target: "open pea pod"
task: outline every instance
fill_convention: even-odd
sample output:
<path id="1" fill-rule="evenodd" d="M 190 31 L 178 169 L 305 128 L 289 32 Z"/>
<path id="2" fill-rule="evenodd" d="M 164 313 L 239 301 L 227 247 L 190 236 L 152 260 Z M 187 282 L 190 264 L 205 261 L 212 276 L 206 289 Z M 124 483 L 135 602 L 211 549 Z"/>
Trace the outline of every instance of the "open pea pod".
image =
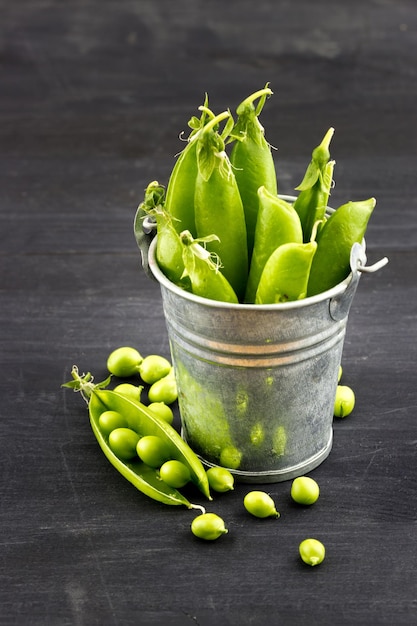
<path id="1" fill-rule="evenodd" d="M 197 456 L 174 428 L 149 411 L 146 406 L 139 402 L 134 401 L 113 391 L 105 389 L 93 389 L 89 403 L 90 417 L 94 433 L 98 427 L 97 421 L 101 413 L 106 410 L 116 411 L 124 416 L 130 428 L 141 435 L 154 435 L 160 437 L 169 447 L 172 458 L 180 461 L 188 467 L 192 480 L 204 495 L 211 500 L 209 485 L 206 473 L 202 464 Z M 122 463 L 127 467 L 129 468 L 129 464 Z"/>
<path id="2" fill-rule="evenodd" d="M 89 404 L 90 421 L 92 429 L 101 448 L 106 457 L 119 473 L 140 491 L 149 497 L 164 504 L 171 505 L 185 505 L 188 509 L 195 508 L 186 497 L 181 494 L 178 490 L 168 485 L 160 479 L 158 471 L 142 462 L 139 459 L 130 461 L 122 461 L 113 453 L 108 443 L 108 439 L 99 428 L 98 419 L 103 410 L 103 406 L 99 400 L 93 395 Z"/>

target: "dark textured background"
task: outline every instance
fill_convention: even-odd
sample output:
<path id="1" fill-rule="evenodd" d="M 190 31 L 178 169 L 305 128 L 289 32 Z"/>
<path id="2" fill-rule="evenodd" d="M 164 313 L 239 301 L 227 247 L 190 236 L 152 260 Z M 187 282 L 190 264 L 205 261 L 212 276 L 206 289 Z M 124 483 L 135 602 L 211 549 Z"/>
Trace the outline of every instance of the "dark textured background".
<path id="1" fill-rule="evenodd" d="M 271 624 L 411 625 L 417 621 L 416 544 L 416 338 L 417 303 L 416 108 L 417 6 L 414 0 L 218 1 L 110 0 L 1 0 L 0 5 L 0 313 L 1 471 L 0 624 L 7 626 L 176 625 L 223 626 Z M 246 515 L 241 503 L 248 486 L 238 485 L 234 493 L 217 497 L 211 509 L 225 518 L 230 533 L 217 542 L 202 545 L 188 531 L 193 514 L 147 500 L 116 473 L 96 445 L 81 398 L 60 388 L 74 364 L 104 378 L 107 353 L 119 345 L 132 344 L 145 353 L 169 353 L 158 285 L 144 276 L 133 235 L 133 215 L 147 183 L 155 178 L 165 183 L 181 145 L 178 136 L 208 92 L 213 109 L 232 108 L 269 80 L 274 93 L 261 115 L 268 139 L 274 146 L 280 192 L 291 193 L 302 177 L 311 152 L 329 126 L 337 128 L 331 151 L 337 163 L 332 205 L 375 195 L 378 203 L 367 233 L 369 263 L 387 255 L 391 263 L 377 274 L 362 278 L 350 315 L 343 361 L 345 382 L 355 389 L 358 404 L 351 417 L 335 422 L 335 444 L 329 459 L 312 473 L 322 488 L 321 499 L 311 510 L 290 504 L 288 483 L 267 486 L 282 513 L 280 520 L 257 521 Z M 305 568 L 297 557 L 298 542 L 309 534 L 322 539 L 329 555 L 319 568 Z"/>

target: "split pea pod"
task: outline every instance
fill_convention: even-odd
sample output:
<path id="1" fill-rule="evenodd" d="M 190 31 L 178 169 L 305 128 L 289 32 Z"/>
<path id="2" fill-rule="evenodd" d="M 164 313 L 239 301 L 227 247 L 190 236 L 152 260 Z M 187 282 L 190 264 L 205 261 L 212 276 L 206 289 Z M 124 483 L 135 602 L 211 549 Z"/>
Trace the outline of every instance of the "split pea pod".
<path id="1" fill-rule="evenodd" d="M 176 489 L 169 486 L 160 479 L 158 471 L 142 462 L 139 458 L 126 461 L 119 458 L 112 450 L 108 441 L 108 437 L 102 430 L 99 423 L 100 411 L 100 406 L 93 402 L 90 408 L 90 421 L 93 432 L 102 450 L 106 457 L 119 473 L 140 491 L 155 500 L 168 505 L 184 505 L 188 508 L 193 508 L 189 500 Z"/>
<path id="2" fill-rule="evenodd" d="M 217 236 L 208 237 L 201 239 L 194 239 L 189 231 L 185 231 L 179 236 L 183 245 L 183 261 L 185 268 L 185 276 L 190 280 L 192 293 L 199 296 L 219 301 L 234 303 L 238 303 L 238 299 L 233 289 L 230 284 L 221 272 L 220 267 L 221 265 L 220 260 L 214 253 L 210 253 L 203 245 L 207 242 L 217 240 Z"/>
<path id="3" fill-rule="evenodd" d="M 167 422 L 160 418 L 140 402 L 129 399 L 116 392 L 105 389 L 110 381 L 110 377 L 99 383 L 93 383 L 93 377 L 90 373 L 79 375 L 77 366 L 73 366 L 71 373 L 73 379 L 62 386 L 79 392 L 88 405 L 91 428 L 104 454 L 120 474 L 146 495 L 162 503 L 173 505 L 184 505 L 190 508 L 203 508 L 199 506 L 191 504 L 185 496 L 162 480 L 157 469 L 148 466 L 137 458 L 127 454 L 133 440 L 148 435 L 153 435 L 159 438 L 171 457 L 180 461 L 189 469 L 191 478 L 207 498 L 211 499 L 207 475 L 199 459 L 177 432 Z M 107 428 L 108 420 L 103 421 L 101 417 L 110 412 L 121 418 L 113 422 L 114 428 Z M 112 447 L 110 438 L 117 433 L 117 445 Z M 124 433 L 119 431 L 127 431 L 130 441 L 123 440 Z M 116 455 L 117 449 L 124 453 L 120 456 Z"/>
<path id="4" fill-rule="evenodd" d="M 194 115 L 189 122 L 189 126 L 193 129 L 189 136 L 187 145 L 178 157 L 170 176 L 167 187 L 165 203 L 165 208 L 169 212 L 173 219 L 173 225 L 179 234 L 182 230 L 188 230 L 196 237 L 196 232 L 194 212 L 194 201 L 195 187 L 197 176 L 197 158 L 196 149 L 199 130 L 203 128 L 208 119 L 214 116 L 208 108 L 208 98 L 206 94 L 205 103 L 201 108 L 202 112 L 200 120 Z"/>
<path id="5" fill-rule="evenodd" d="M 360 243 L 364 237 L 369 220 L 376 204 L 375 197 L 363 201 L 349 202 L 341 206 L 332 213 L 318 233 L 316 238 L 317 244 L 317 250 L 312 263 L 308 286 L 307 295 L 312 296 L 332 288 L 345 279 L 350 274 L 350 259 L 351 249 L 354 243 Z"/>
<path id="6" fill-rule="evenodd" d="M 112 463 L 115 459 L 111 456 L 106 439 L 97 430 L 99 417 L 102 412 L 111 410 L 120 413 L 126 420 L 129 428 L 141 436 L 150 435 L 158 436 L 166 445 L 170 453 L 171 458 L 181 462 L 188 467 L 192 480 L 206 497 L 211 499 L 208 480 L 203 466 L 197 456 L 171 425 L 159 418 L 142 403 L 133 401 L 113 391 L 104 389 L 93 389 L 89 403 L 90 420 L 94 432 L 103 451 Z M 128 471 L 124 473 L 126 478 L 134 478 L 131 473 L 135 469 L 127 466 Z"/>
<path id="7" fill-rule="evenodd" d="M 312 241 L 306 244 L 300 243 L 291 243 L 283 244 L 276 249 L 269 258 L 262 273 L 256 295 L 255 304 L 274 304 L 298 300 L 306 297 L 308 280 L 312 261 L 317 248 L 316 242 Z"/>
<path id="8" fill-rule="evenodd" d="M 249 303 L 254 302 L 259 281 L 266 262 L 273 252 L 281 245 L 285 243 L 303 243 L 303 234 L 300 219 L 293 206 L 273 193 L 270 192 L 262 185 L 258 190 L 257 194 L 259 202 L 259 206 L 255 234 L 255 239 L 245 297 L 245 302 Z"/>
<path id="9" fill-rule="evenodd" d="M 224 137 L 230 133 L 230 121 L 232 122 L 230 111 L 226 111 L 208 122 L 200 132 L 197 141 L 197 153 L 198 171 L 195 192 L 195 220 L 198 239 L 215 234 L 219 240 L 207 243 L 207 249 L 219 255 L 222 263 L 222 272 L 231 285 L 239 299 L 243 298 L 247 279 L 248 267 L 246 228 L 243 206 L 235 176 L 228 156 L 225 150 Z M 215 130 L 219 123 L 225 119 L 229 120 L 222 134 Z"/>
<path id="10" fill-rule="evenodd" d="M 247 240 L 249 259 L 251 255 L 254 243 L 258 209 L 258 201 L 257 190 L 263 185 L 270 193 L 277 194 L 277 179 L 275 167 L 270 145 L 266 142 L 264 129 L 259 120 L 259 116 L 264 106 L 267 97 L 273 93 L 267 84 L 264 89 L 257 91 L 244 100 L 237 108 L 238 119 L 231 133 L 231 138 L 235 140 L 230 157 L 241 196 L 245 214 L 247 233 Z M 254 101 L 260 99 L 255 109 Z"/>
<path id="11" fill-rule="evenodd" d="M 334 128 L 330 128 L 327 132 L 321 143 L 313 150 L 311 161 L 308 166 L 303 180 L 297 188 L 295 189 L 300 192 L 294 204 L 295 209 L 299 215 L 303 230 L 303 239 L 305 243 L 310 240 L 314 225 L 316 223 L 324 218 L 330 192 L 333 182 L 333 173 L 335 161 L 330 160 L 330 154 L 329 147 L 331 139 L 334 133 Z"/>

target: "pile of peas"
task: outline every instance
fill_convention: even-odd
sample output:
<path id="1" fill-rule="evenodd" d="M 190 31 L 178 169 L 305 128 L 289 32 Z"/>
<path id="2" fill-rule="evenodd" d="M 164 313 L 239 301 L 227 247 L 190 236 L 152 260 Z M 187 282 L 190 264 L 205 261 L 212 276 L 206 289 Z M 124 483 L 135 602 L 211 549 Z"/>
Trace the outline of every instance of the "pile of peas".
<path id="1" fill-rule="evenodd" d="M 124 463 L 128 468 L 135 460 L 141 462 L 152 471 L 155 479 L 165 486 L 161 499 L 158 494 L 157 499 L 170 504 L 185 504 L 189 507 L 203 510 L 191 523 L 191 531 L 198 538 L 209 541 L 215 540 L 228 532 L 223 519 L 216 514 L 206 512 L 204 507 L 192 504 L 177 491 L 196 478 L 201 490 L 210 499 L 209 489 L 221 494 L 234 489 L 234 477 L 228 469 L 216 466 L 205 470 L 189 447 L 181 439 L 181 447 L 190 452 L 184 456 L 184 462 L 174 457 L 170 438 L 165 439 L 157 434 L 141 434 L 129 426 L 129 421 L 122 411 L 107 409 L 99 413 L 98 425 L 102 447 L 103 440 L 121 464 L 115 466 L 124 475 Z M 159 424 L 165 424 L 162 433 L 173 432 L 174 414 L 170 406 L 177 399 L 178 395 L 172 364 L 167 359 L 159 355 L 150 355 L 143 358 L 135 348 L 121 347 L 111 352 L 107 360 L 107 367 L 111 375 L 125 379 L 139 375 L 142 382 L 148 385 L 148 398 L 150 402 L 146 408 L 153 414 Z M 260 519 L 281 517 L 273 499 L 267 492 L 252 489 L 245 496 L 242 504 L 249 514 Z M 292 481 L 290 495 L 294 502 L 304 506 L 310 506 L 318 500 L 320 493 L 318 483 L 309 476 L 299 476 Z M 345 417 L 351 413 L 355 404 L 355 394 L 349 387 L 339 384 L 343 373 L 340 366 L 333 414 L 337 417 Z M 319 564 L 325 559 L 325 546 L 316 538 L 306 538 L 299 544 L 299 555 L 303 562 L 311 566 Z M 118 397 L 127 398 L 136 406 L 141 406 L 141 396 L 144 386 L 123 382 L 115 386 L 113 391 Z M 63 385 L 86 393 L 91 402 L 91 390 L 107 385 L 109 379 L 97 385 L 91 383 L 92 378 L 89 374 L 77 380 L 85 382 L 81 389 L 73 382 Z M 151 490 L 141 489 L 153 498 L 152 480 L 147 476 Z"/>

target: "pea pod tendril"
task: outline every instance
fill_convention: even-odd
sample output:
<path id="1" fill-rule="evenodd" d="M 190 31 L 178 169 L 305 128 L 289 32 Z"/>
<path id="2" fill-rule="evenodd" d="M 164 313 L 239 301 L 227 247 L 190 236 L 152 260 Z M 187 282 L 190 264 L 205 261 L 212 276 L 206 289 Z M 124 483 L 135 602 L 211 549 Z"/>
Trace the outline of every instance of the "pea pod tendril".
<path id="1" fill-rule="evenodd" d="M 147 409 L 141 402 L 131 400 L 113 391 L 105 389 L 111 377 L 100 383 L 94 384 L 93 377 L 90 373 L 79 375 L 78 368 L 74 366 L 71 373 L 73 379 L 62 386 L 79 391 L 88 405 L 91 428 L 103 452 L 112 465 L 130 482 L 140 491 L 153 499 L 165 504 L 174 505 L 185 505 L 188 509 L 197 508 L 204 511 L 204 507 L 192 504 L 187 498 L 176 489 L 166 484 L 160 477 L 157 469 L 149 467 L 138 459 L 128 461 L 122 460 L 116 456 L 109 446 L 108 434 L 104 433 L 100 427 L 99 420 L 101 414 L 106 411 L 115 411 L 123 415 L 129 428 L 141 436 L 150 435 L 155 435 L 159 437 L 166 443 L 172 457 L 184 463 L 189 468 L 192 480 L 206 497 L 211 500 L 208 479 L 200 460 L 172 426 Z"/>

